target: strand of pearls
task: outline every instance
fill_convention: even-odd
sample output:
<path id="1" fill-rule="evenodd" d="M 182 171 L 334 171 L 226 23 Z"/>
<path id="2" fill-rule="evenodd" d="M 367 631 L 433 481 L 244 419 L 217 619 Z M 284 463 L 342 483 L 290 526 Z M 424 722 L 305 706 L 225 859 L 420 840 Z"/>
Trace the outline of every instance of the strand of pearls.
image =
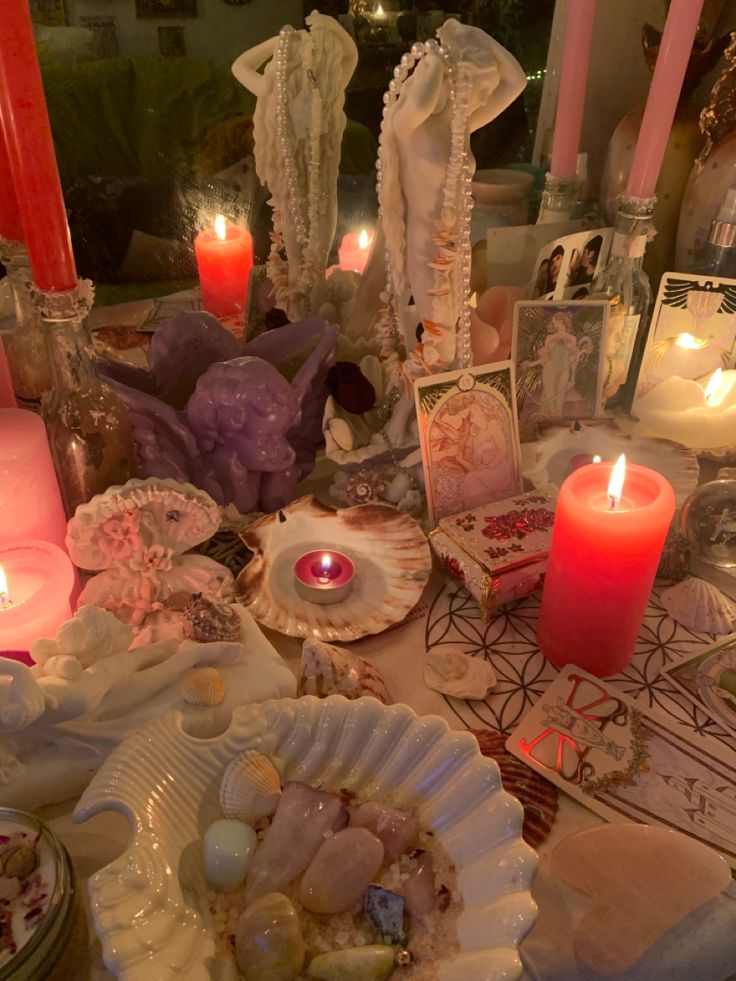
<path id="1" fill-rule="evenodd" d="M 276 133 L 287 186 L 287 205 L 290 218 L 294 225 L 297 241 L 303 248 L 307 243 L 307 232 L 305 219 L 299 192 L 298 178 L 290 132 L 288 105 L 288 90 L 287 83 L 289 52 L 292 40 L 296 37 L 295 29 L 290 25 L 286 25 L 280 31 L 274 56 L 276 107 Z"/>
<path id="2" fill-rule="evenodd" d="M 471 80 L 467 65 L 462 62 L 455 64 L 450 53 L 433 38 L 423 43 L 415 42 L 393 71 L 393 77 L 383 98 L 383 119 L 379 136 L 378 158 L 376 163 L 379 218 L 382 214 L 383 169 L 382 163 L 385 118 L 398 100 L 403 84 L 416 64 L 431 53 L 442 57 L 449 84 L 452 113 L 451 152 L 442 193 L 441 217 L 436 239 L 446 245 L 445 252 L 455 251 L 458 264 L 457 290 L 460 314 L 456 330 L 456 361 L 459 367 L 467 367 L 473 362 L 470 341 L 470 312 L 468 306 L 472 253 L 470 241 L 470 219 L 473 200 L 471 190 L 472 174 L 469 161 L 468 146 L 469 107 Z M 386 254 L 386 315 L 378 330 L 387 357 L 395 357 L 400 335 L 390 260 Z M 447 261 L 442 269 L 435 269 L 435 283 L 438 293 L 445 291 L 453 261 Z"/>

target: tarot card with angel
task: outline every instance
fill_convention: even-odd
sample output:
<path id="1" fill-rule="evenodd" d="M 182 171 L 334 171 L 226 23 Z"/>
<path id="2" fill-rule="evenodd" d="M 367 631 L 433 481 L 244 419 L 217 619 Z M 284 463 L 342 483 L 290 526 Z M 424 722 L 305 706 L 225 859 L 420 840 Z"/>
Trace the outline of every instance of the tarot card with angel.
<path id="1" fill-rule="evenodd" d="M 514 397 L 515 382 L 513 364 L 509 361 L 428 376 L 416 382 L 415 392 L 429 515 L 434 524 L 439 518 L 518 494 L 522 489 L 520 447 Z"/>
<path id="2" fill-rule="evenodd" d="M 674 375 L 689 379 L 700 379 L 710 374 L 720 367 L 725 369 L 733 366 L 736 355 L 736 280 L 677 273 L 665 273 L 662 278 L 654 310 L 651 327 L 639 375 L 635 397 L 640 398 L 664 379 Z"/>
<path id="3" fill-rule="evenodd" d="M 590 419 L 600 413 L 604 367 L 605 335 L 609 305 L 604 301 L 582 300 L 578 301 L 530 301 L 517 303 L 515 310 L 512 356 L 516 369 L 517 386 L 516 390 L 517 410 L 522 436 L 533 435 L 536 423 L 574 419 Z"/>

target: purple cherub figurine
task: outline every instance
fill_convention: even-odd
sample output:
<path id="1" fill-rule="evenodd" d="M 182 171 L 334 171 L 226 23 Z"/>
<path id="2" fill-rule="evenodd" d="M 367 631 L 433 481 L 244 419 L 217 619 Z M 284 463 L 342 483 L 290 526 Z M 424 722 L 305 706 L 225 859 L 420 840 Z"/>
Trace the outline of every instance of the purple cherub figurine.
<path id="1" fill-rule="evenodd" d="M 275 351 L 264 349 L 264 357 L 247 355 L 213 363 L 201 374 L 191 395 L 181 411 L 154 396 L 116 382 L 111 383 L 127 403 L 139 461 L 138 476 L 168 477 L 193 484 L 207 491 L 221 506 L 232 502 L 241 513 L 277 510 L 293 499 L 297 482 L 312 470 L 319 433 L 313 424 L 320 417 L 326 394 L 324 375 L 335 357 L 336 329 L 315 317 L 306 331 L 279 327 L 281 361 L 317 341 L 291 383 L 277 370 Z"/>

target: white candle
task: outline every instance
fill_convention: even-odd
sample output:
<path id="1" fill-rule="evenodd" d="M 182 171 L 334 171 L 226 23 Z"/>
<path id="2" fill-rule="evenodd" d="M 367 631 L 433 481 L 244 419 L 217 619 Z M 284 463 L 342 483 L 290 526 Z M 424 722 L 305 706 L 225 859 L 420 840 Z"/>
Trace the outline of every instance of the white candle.
<path id="1" fill-rule="evenodd" d="M 736 370 L 723 371 L 719 369 L 709 378 L 701 382 L 676 376 L 668 378 L 658 384 L 634 404 L 632 412 L 655 435 L 673 440 L 694 449 L 714 449 L 736 444 Z"/>

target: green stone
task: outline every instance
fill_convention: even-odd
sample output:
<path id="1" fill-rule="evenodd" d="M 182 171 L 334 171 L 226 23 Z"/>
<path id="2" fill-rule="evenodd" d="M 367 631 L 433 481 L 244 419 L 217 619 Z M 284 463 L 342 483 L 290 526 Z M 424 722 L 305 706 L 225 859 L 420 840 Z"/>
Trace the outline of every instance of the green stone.
<path id="1" fill-rule="evenodd" d="M 382 981 L 390 976 L 395 966 L 393 947 L 380 945 L 366 945 L 366 946 L 330 952 L 318 955 L 311 960 L 309 967 L 309 976 L 324 981 Z"/>

